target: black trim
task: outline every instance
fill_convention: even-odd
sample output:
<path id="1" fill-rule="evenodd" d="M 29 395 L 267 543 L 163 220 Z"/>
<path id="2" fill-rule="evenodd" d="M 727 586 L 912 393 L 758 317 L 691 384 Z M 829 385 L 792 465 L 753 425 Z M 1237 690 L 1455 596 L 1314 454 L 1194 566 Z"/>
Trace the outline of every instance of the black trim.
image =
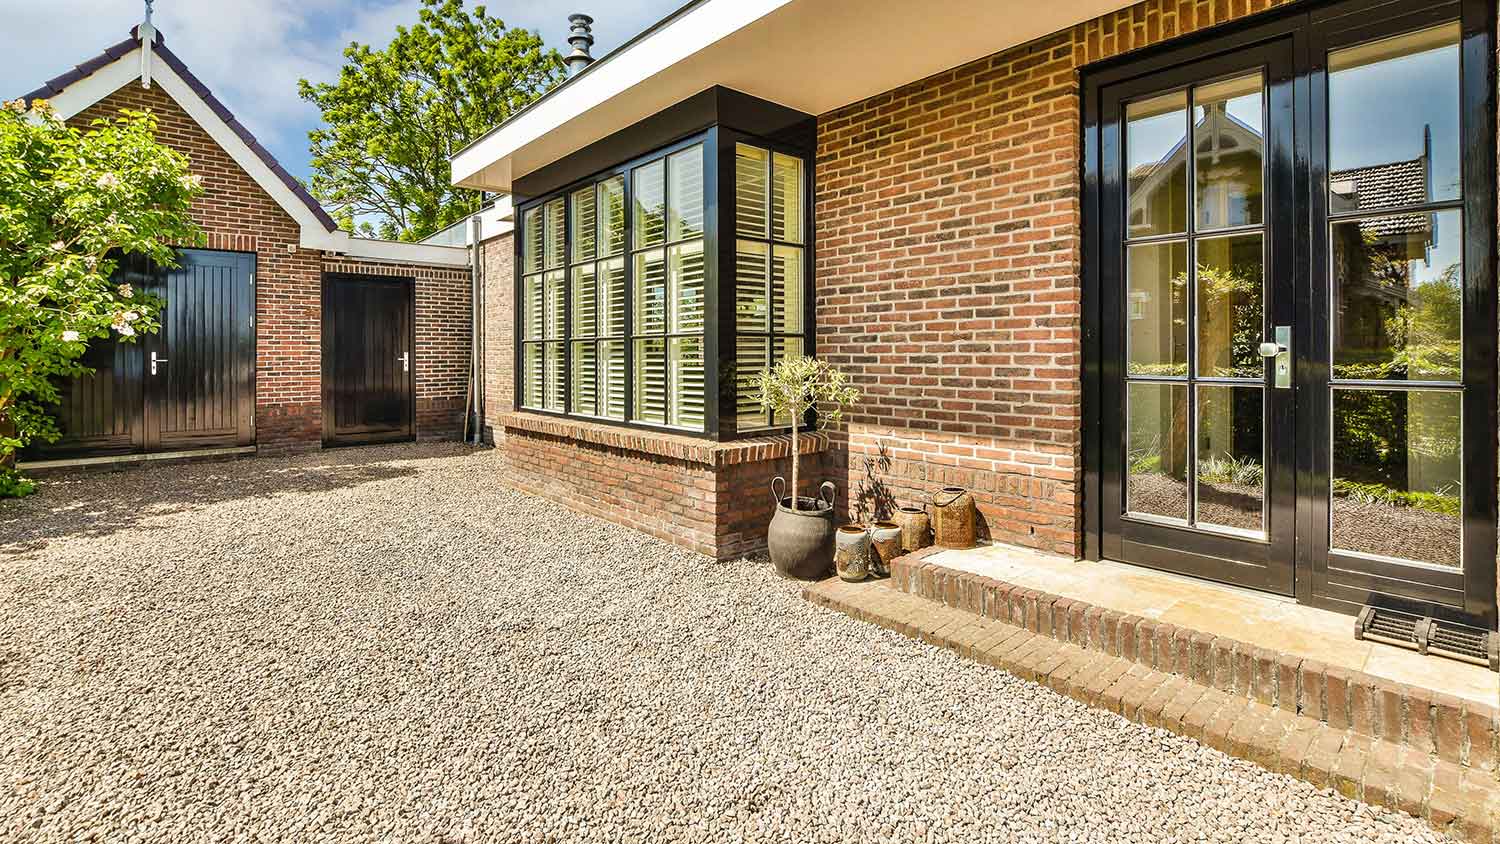
<path id="1" fill-rule="evenodd" d="M 1243 53 L 1278 38 L 1291 44 L 1296 73 L 1287 80 L 1287 107 L 1267 127 L 1268 157 L 1279 132 L 1288 133 L 1290 156 L 1269 163 L 1268 172 L 1290 173 L 1291 193 L 1272 203 L 1268 178 L 1266 218 L 1281 214 L 1295 221 L 1289 236 L 1291 295 L 1273 298 L 1267 322 L 1294 325 L 1296 414 L 1274 417 L 1271 425 L 1291 425 L 1302 448 L 1267 454 L 1267 463 L 1280 456 L 1295 495 L 1285 517 L 1295 519 L 1295 593 L 1300 602 L 1351 613 L 1367 602 L 1490 628 L 1496 628 L 1497 432 L 1496 231 L 1496 10 L 1494 0 L 1347 0 L 1336 4 L 1297 4 L 1094 65 L 1084 70 L 1082 159 L 1083 221 L 1084 555 L 1091 559 L 1136 554 L 1152 565 L 1180 571 L 1193 553 L 1211 553 L 1216 540 L 1192 532 L 1141 524 L 1109 516 L 1118 500 L 1122 457 L 1106 441 L 1106 431 L 1116 426 L 1110 384 L 1122 381 L 1123 353 L 1111 340 L 1110 315 L 1119 313 L 1121 291 L 1108 272 L 1110 243 L 1120 243 L 1122 233 L 1102 205 L 1113 192 L 1102 164 L 1120 157 L 1120 139 L 1107 103 L 1143 77 L 1166 73 L 1143 89 L 1160 88 L 1175 68 Z M 1381 38 L 1461 19 L 1461 111 L 1462 199 L 1413 206 L 1419 212 L 1461 206 L 1465 220 L 1463 569 L 1448 570 L 1329 551 L 1326 529 L 1330 459 L 1326 448 L 1306 447 L 1329 437 L 1328 296 L 1326 270 L 1328 220 L 1356 216 L 1327 214 L 1326 128 L 1314 119 L 1326 113 L 1326 50 Z M 1217 578 L 1242 583 L 1243 568 L 1224 559 Z M 1418 389 L 1428 385 L 1407 382 L 1375 385 L 1390 389 Z"/>
<path id="2" fill-rule="evenodd" d="M 803 351 L 810 356 L 815 350 L 813 183 L 816 118 L 721 87 L 712 88 L 516 182 L 531 191 L 546 189 L 517 202 L 514 265 L 514 409 L 529 413 L 582 419 L 596 423 L 717 440 L 736 437 L 733 388 L 736 332 L 732 289 L 735 269 L 735 144 L 743 142 L 801 159 L 803 169 L 802 241 L 794 245 L 802 250 Z M 527 406 L 524 349 L 530 342 L 523 337 L 525 307 L 523 254 L 530 214 L 551 200 L 564 197 L 566 226 L 571 226 L 571 193 L 616 176 L 624 176 L 626 244 L 620 255 L 624 265 L 625 326 L 618 340 L 623 346 L 625 411 L 623 420 L 571 414 L 571 369 L 565 360 L 565 411 L 557 412 Z M 633 242 L 633 172 L 638 168 L 699 144 L 703 147 L 704 243 L 704 430 L 695 431 L 661 423 L 637 421 L 634 416 L 634 349 L 636 337 L 633 309 L 636 247 Z M 571 296 L 571 234 L 565 238 L 564 282 L 567 296 Z M 570 309 L 563 320 L 562 339 L 566 357 L 572 354 L 572 322 Z M 641 150 L 642 145 L 670 136 L 670 142 Z M 667 343 L 674 334 L 669 330 L 657 336 Z M 707 119 L 707 128 L 683 133 Z M 768 428 L 758 428 L 745 434 L 765 434 Z"/>

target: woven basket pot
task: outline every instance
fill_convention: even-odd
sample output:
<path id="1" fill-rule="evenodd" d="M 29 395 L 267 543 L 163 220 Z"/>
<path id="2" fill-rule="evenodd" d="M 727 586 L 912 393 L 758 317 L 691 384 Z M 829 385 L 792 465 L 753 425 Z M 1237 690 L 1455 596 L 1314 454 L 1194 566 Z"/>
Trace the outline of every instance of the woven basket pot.
<path id="1" fill-rule="evenodd" d="M 963 549 L 975 546 L 975 516 L 973 499 L 968 491 L 960 487 L 946 487 L 932 495 L 933 513 L 932 519 L 936 545 L 948 548 Z"/>
<path id="2" fill-rule="evenodd" d="M 929 546 L 932 542 L 930 518 L 926 510 L 920 507 L 908 507 L 899 507 L 892 520 L 901 528 L 901 548 L 903 552 L 910 553 Z"/>

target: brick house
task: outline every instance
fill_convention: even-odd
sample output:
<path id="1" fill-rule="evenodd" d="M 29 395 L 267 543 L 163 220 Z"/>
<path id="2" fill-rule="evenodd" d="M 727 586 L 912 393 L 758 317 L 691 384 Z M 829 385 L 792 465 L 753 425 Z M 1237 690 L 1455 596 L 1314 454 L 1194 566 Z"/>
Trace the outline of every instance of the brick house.
<path id="1" fill-rule="evenodd" d="M 339 230 L 332 218 L 194 75 L 148 24 L 132 30 L 131 36 L 24 97 L 48 99 L 64 118 L 80 126 L 126 109 L 153 111 L 159 122 L 159 140 L 187 156 L 191 171 L 204 179 L 205 191 L 191 210 L 207 241 L 183 252 L 178 270 L 131 265 L 120 270 L 138 285 L 166 295 L 163 331 L 134 344 L 114 344 L 90 353 L 98 374 L 66 385 L 58 415 L 65 439 L 22 456 L 33 465 L 144 460 L 183 454 L 303 451 L 333 445 L 412 439 L 457 438 L 462 432 L 470 377 L 472 278 L 467 248 L 360 239 Z"/>
<path id="2" fill-rule="evenodd" d="M 1496 625 L 1495 5 L 1487 0 L 1299 2 L 1264 0 L 1105 0 L 1018 8 L 1010 3 L 862 4 L 794 0 L 753 4 L 698 0 L 644 32 L 453 157 L 455 184 L 513 195 L 517 236 L 484 248 L 486 421 L 512 483 L 721 558 L 758 546 L 772 509 L 767 479 L 786 472 L 787 439 L 747 400 L 748 374 L 784 354 L 812 353 L 842 367 L 866 396 L 840 426 L 809 440 L 810 480 L 836 479 L 842 512 L 865 519 L 953 484 L 973 491 L 985 539 L 1091 560 L 1105 558 L 1258 590 L 1349 613 L 1372 602 L 1494 629 Z"/>

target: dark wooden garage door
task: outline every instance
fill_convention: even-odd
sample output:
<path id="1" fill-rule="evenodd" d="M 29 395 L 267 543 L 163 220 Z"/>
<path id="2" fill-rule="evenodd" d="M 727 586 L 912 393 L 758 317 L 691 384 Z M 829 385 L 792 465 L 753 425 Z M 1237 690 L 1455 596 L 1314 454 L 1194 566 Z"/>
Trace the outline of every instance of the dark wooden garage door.
<path id="1" fill-rule="evenodd" d="M 164 298 L 165 306 L 159 317 L 161 331 L 126 344 L 111 339 L 95 343 L 84 359 L 96 372 L 60 385 L 61 400 L 54 414 L 64 437 L 54 445 L 37 444 L 26 456 L 33 458 L 85 457 L 253 445 L 254 441 L 255 255 L 246 253 L 186 249 L 180 252 L 178 269 L 155 266 L 138 257 L 127 258 L 117 272 L 116 280 Z"/>
<path id="2" fill-rule="evenodd" d="M 323 306 L 323 384 L 324 442 L 329 445 L 347 445 L 406 440 L 413 436 L 414 394 L 413 349 L 414 345 L 413 282 L 410 278 L 325 275 Z"/>

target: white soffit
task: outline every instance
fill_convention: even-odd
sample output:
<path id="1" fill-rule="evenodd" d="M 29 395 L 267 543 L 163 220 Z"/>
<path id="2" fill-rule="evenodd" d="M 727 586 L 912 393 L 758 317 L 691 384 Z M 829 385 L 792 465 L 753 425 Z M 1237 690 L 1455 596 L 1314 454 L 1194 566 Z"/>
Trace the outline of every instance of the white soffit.
<path id="1" fill-rule="evenodd" d="M 1131 0 L 943 0 L 915 3 L 908 0 L 701 0 L 610 55 L 453 157 L 453 182 L 465 187 L 509 193 L 513 181 L 713 85 L 721 85 L 816 116 L 1131 5 Z"/>

